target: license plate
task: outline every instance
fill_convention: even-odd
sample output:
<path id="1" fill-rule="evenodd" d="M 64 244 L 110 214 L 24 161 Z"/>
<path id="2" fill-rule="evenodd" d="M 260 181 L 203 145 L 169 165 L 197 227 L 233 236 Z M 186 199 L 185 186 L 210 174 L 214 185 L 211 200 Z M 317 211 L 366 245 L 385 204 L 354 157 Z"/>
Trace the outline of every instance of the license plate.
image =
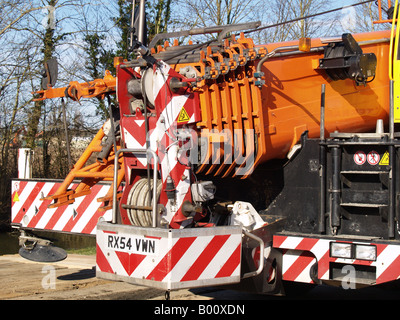
<path id="1" fill-rule="evenodd" d="M 156 237 L 135 235 L 108 233 L 107 238 L 106 245 L 108 249 L 136 254 L 155 255 L 159 254 L 158 253 L 161 238 Z"/>

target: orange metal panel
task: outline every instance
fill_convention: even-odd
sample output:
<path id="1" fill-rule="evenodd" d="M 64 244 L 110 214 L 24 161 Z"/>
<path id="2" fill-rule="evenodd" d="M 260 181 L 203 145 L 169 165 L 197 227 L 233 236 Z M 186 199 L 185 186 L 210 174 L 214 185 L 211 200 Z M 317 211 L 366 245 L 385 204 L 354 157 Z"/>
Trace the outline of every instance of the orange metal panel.
<path id="1" fill-rule="evenodd" d="M 364 86 L 358 86 L 351 80 L 331 81 L 322 70 L 313 69 L 313 61 L 322 58 L 322 54 L 305 54 L 296 56 L 277 58 L 269 60 L 263 65 L 262 70 L 265 74 L 266 85 L 262 87 L 261 95 L 265 100 L 262 107 L 267 111 L 264 126 L 273 126 L 275 129 L 273 134 L 266 133 L 266 151 L 259 161 L 264 161 L 274 158 L 281 158 L 285 156 L 293 144 L 297 142 L 300 128 L 307 129 L 310 137 L 319 137 L 320 109 L 320 90 L 322 82 L 326 84 L 326 94 L 325 127 L 327 134 L 336 130 L 344 132 L 367 132 L 375 129 L 376 119 L 383 119 L 387 122 L 389 109 L 389 88 L 388 67 L 389 45 L 387 42 L 362 46 L 363 51 L 375 53 L 378 60 L 375 80 Z M 354 36 L 357 41 L 362 41 L 389 38 L 390 31 L 356 35 Z M 318 40 L 314 40 L 313 46 L 318 46 Z M 269 50 L 280 45 L 275 43 Z"/>
<path id="2" fill-rule="evenodd" d="M 250 161 L 249 153 L 254 152 L 254 163 L 249 172 L 258 165 L 271 159 L 285 157 L 293 145 L 297 143 L 302 133 L 308 129 L 310 137 L 319 137 L 320 109 L 320 90 L 323 82 L 326 86 L 326 116 L 325 129 L 327 134 L 337 130 L 344 132 L 366 132 L 374 130 L 377 119 L 388 120 L 389 104 L 389 89 L 388 66 L 390 30 L 353 35 L 358 42 L 373 40 L 373 43 L 361 44 L 364 53 L 375 53 L 378 60 L 375 80 L 364 86 L 358 86 L 351 80 L 331 81 L 323 70 L 318 69 L 319 59 L 323 57 L 323 51 L 270 58 L 261 67 L 265 82 L 261 89 L 255 85 L 254 73 L 259 60 L 255 60 L 253 41 L 241 35 L 239 39 L 225 40 L 224 57 L 231 60 L 235 54 L 240 56 L 236 60 L 240 66 L 230 63 L 230 71 L 226 73 L 225 67 L 220 68 L 220 77 L 215 77 L 217 65 L 213 62 L 221 61 L 221 55 L 213 54 L 210 47 L 202 53 L 200 62 L 192 65 L 196 67 L 200 74 L 204 76 L 204 68 L 208 66 L 213 73 L 211 78 L 200 81 L 194 89 L 199 95 L 202 120 L 197 125 L 202 137 L 209 137 L 207 154 L 204 162 L 199 165 L 198 172 L 226 177 L 233 176 L 241 161 L 244 168 L 243 158 Z M 221 132 L 226 129 L 237 136 L 236 152 L 222 143 L 220 150 L 212 150 L 213 139 L 221 137 Z M 297 45 L 298 41 L 266 45 L 260 48 L 259 52 L 270 52 L 277 47 Z M 235 154 L 232 163 L 224 163 L 224 155 L 230 155 Z M 313 39 L 311 43 L 312 47 L 324 46 L 319 39 Z M 246 132 L 253 132 L 255 140 L 253 144 Z M 177 70 L 186 65 L 175 65 Z M 241 172 L 242 179 L 248 175 Z M 250 52 L 246 57 L 245 52 Z"/>

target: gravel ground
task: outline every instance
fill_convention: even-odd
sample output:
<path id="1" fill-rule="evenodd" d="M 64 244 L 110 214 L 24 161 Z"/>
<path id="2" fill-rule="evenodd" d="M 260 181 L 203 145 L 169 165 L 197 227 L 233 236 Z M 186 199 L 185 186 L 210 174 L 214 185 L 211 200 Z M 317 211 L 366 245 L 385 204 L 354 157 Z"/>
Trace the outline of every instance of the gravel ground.
<path id="1" fill-rule="evenodd" d="M 165 300 L 165 291 L 131 284 L 100 279 L 95 277 L 95 255 L 90 256 L 71 254 L 63 261 L 51 264 L 34 262 L 24 259 L 17 254 L 10 255 L 0 255 L 0 300 L 145 300 Z M 225 287 L 185 289 L 170 292 L 171 300 L 199 302 L 201 300 L 218 303 L 223 300 L 227 303 L 250 303 L 250 300 L 262 300 L 274 303 L 284 302 L 288 300 L 361 300 L 400 300 L 400 284 L 399 282 L 392 284 L 387 284 L 356 290 L 345 290 L 339 287 L 322 286 L 314 286 L 295 284 L 288 296 L 279 297 L 257 294 L 253 294 L 223 289 Z"/>
<path id="2" fill-rule="evenodd" d="M 18 255 L 6 255 L 0 256 L 0 300 L 96 300 L 165 300 L 165 291 L 121 282 L 110 281 L 96 278 L 95 273 L 95 256 L 69 254 L 66 260 L 55 263 L 42 263 L 34 262 L 24 259 Z M 211 288 L 200 288 L 196 289 L 171 291 L 170 298 L 174 300 L 202 300 L 235 298 L 236 292 Z"/>

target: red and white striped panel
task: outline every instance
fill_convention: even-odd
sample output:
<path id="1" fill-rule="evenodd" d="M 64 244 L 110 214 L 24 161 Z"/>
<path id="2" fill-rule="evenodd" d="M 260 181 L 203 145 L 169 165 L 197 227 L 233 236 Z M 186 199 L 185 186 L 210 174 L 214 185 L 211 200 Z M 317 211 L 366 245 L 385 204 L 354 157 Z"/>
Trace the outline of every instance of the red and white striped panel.
<path id="1" fill-rule="evenodd" d="M 273 241 L 273 247 L 283 249 L 282 274 L 283 280 L 299 282 L 314 283 L 310 277 L 310 267 L 317 261 L 325 261 L 326 255 L 329 257 L 329 241 L 318 239 L 287 236 L 274 236 Z M 329 277 L 328 270 L 329 272 L 329 263 L 328 261 L 326 270 L 324 265 L 321 269 L 318 267 L 318 277 L 321 279 L 328 279 Z"/>
<path id="2" fill-rule="evenodd" d="M 336 241 L 358 244 L 375 245 L 377 249 L 377 257 L 376 261 L 338 258 L 330 257 L 330 243 L 336 240 L 324 239 L 277 235 L 273 237 L 273 247 L 281 249 L 283 253 L 282 262 L 282 276 L 283 280 L 309 283 L 314 283 L 310 276 L 310 268 L 316 262 L 318 262 L 318 278 L 322 280 L 329 280 L 329 266 L 330 262 L 341 263 L 348 266 L 349 264 L 371 266 L 376 267 L 376 284 L 392 281 L 400 278 L 400 244 L 388 245 L 390 244 L 381 244 L 352 241 Z"/>
<path id="3" fill-rule="evenodd" d="M 240 281 L 241 243 L 241 228 L 227 227 L 206 228 L 190 230 L 173 230 L 149 228 L 141 228 L 130 226 L 115 225 L 100 223 L 97 230 L 96 240 L 97 244 L 96 257 L 97 277 L 125 281 L 149 286 L 170 289 L 213 285 L 220 284 L 236 283 Z"/>
<path id="4" fill-rule="evenodd" d="M 129 121 L 124 119 L 122 129 L 123 137 L 127 148 L 138 149 L 146 150 L 146 137 L 144 120 L 140 119 L 130 120 Z M 144 155 L 140 154 L 136 154 L 135 156 L 140 163 L 141 163 L 144 168 L 147 164 L 147 159 L 145 153 Z M 125 125 L 125 123 L 129 123 L 129 125 Z"/>
<path id="5" fill-rule="evenodd" d="M 176 94 L 172 94 L 170 89 L 168 80 L 172 77 L 179 75 L 169 66 L 161 61 L 158 67 L 155 67 L 153 78 L 153 92 L 155 99 L 155 104 L 156 108 L 160 114 L 156 126 L 150 134 L 150 146 L 158 155 L 161 165 L 161 172 L 163 187 L 164 191 L 166 188 L 166 180 L 169 175 L 174 181 L 176 189 L 176 202 L 171 204 L 165 196 L 161 195 L 160 202 L 166 209 L 164 213 L 164 218 L 170 222 L 170 226 L 174 228 L 182 228 L 193 222 L 177 212 L 179 212 L 184 201 L 191 201 L 190 186 L 190 179 L 191 175 L 186 165 L 179 160 L 179 142 L 177 136 L 180 115 L 183 109 L 189 120 L 184 124 L 196 123 L 199 119 L 199 105 L 196 98 L 197 96 L 189 92 L 183 95 Z"/>
<path id="6" fill-rule="evenodd" d="M 182 228 L 192 223 L 192 220 L 180 214 L 181 205 L 185 201 L 191 201 L 190 186 L 190 178 L 191 176 L 187 167 L 179 161 L 179 144 L 177 133 L 181 126 L 193 124 L 200 120 L 200 108 L 197 94 L 193 93 L 188 90 L 183 94 L 173 93 L 169 86 L 169 82 L 172 77 L 183 77 L 165 63 L 160 60 L 154 67 L 153 77 L 152 81 L 153 85 L 154 104 L 157 117 L 157 122 L 149 122 L 149 138 L 150 148 L 158 155 L 161 167 L 161 175 L 163 186 L 162 190 L 166 190 L 166 180 L 168 175 L 173 179 L 176 190 L 176 202 L 170 203 L 165 194 L 161 194 L 160 203 L 164 205 L 165 209 L 162 217 L 167 220 L 172 228 Z M 144 120 L 130 117 L 121 121 L 123 137 L 127 148 L 141 149 L 146 150 L 146 137 Z M 147 166 L 147 161 L 145 155 L 136 154 L 135 156 L 142 166 Z M 126 170 L 128 177 L 126 180 L 130 181 L 131 170 Z M 182 113 L 184 116 L 182 121 Z"/>
<path id="7" fill-rule="evenodd" d="M 14 180 L 12 183 L 12 198 L 11 223 L 15 224 L 19 224 L 23 227 L 37 229 L 87 234 L 95 234 L 96 230 L 96 224 L 101 216 L 107 221 L 111 221 L 112 215 L 111 210 L 104 212 L 98 210 L 101 205 L 97 198 L 105 196 L 110 188 L 110 184 L 98 184 L 93 186 L 89 195 L 76 198 L 73 204 L 61 206 L 57 208 L 48 209 L 47 207 L 53 201 L 49 200 L 42 201 L 39 199 L 50 194 L 54 194 L 62 182 Z M 75 188 L 78 184 L 71 184 L 70 188 Z"/>

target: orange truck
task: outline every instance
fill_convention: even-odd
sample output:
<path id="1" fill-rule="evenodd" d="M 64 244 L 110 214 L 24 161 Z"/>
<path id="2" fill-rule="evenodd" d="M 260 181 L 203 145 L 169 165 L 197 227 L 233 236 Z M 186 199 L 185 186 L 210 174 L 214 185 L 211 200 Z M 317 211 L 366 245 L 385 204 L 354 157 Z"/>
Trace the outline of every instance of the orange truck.
<path id="1" fill-rule="evenodd" d="M 142 34 L 133 35 L 131 44 L 138 57 L 131 61 L 115 58 L 116 76 L 106 72 L 105 78 L 86 83 L 71 82 L 67 88 L 47 87 L 36 93 L 36 100 L 63 97 L 78 100 L 82 98 L 116 96 L 117 106 L 110 106 L 110 116 L 63 182 L 16 179 L 12 181 L 12 225 L 21 230 L 21 255 L 31 260 L 52 261 L 65 258 L 65 251 L 30 233 L 42 230 L 96 236 L 96 277 L 170 290 L 203 286 L 228 285 L 237 289 L 272 294 L 283 294 L 286 281 L 336 285 L 349 280 L 356 287 L 395 281 L 400 275 L 400 228 L 398 150 L 400 143 L 396 125 L 397 121 L 398 35 L 394 18 L 391 30 L 320 39 L 302 39 L 292 42 L 257 45 L 242 30 L 257 30 L 261 23 L 213 27 L 159 35 L 146 47 Z M 218 33 L 217 40 L 199 44 L 180 45 L 176 42 L 155 46 L 166 39 L 201 33 Z M 94 153 L 98 161 L 88 163 Z"/>

